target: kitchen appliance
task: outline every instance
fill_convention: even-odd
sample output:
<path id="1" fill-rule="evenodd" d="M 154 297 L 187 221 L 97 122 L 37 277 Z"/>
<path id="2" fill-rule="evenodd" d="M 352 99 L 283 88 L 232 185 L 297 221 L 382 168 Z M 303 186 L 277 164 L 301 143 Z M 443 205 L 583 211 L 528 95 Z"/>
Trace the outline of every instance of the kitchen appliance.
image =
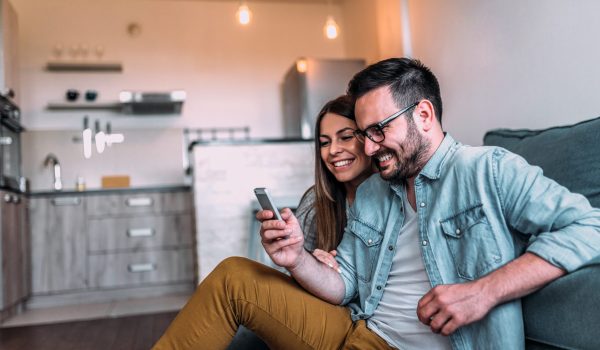
<path id="1" fill-rule="evenodd" d="M 146 115 L 151 114 L 180 114 L 186 97 L 185 91 L 179 90 L 173 90 L 175 91 L 163 92 L 146 92 L 122 91 L 119 96 L 119 99 L 122 105 L 123 113 L 136 114 L 142 114 Z"/>
<path id="2" fill-rule="evenodd" d="M 349 81 L 354 75 L 365 67 L 365 61 L 360 59 L 328 59 L 300 58 L 289 69 L 285 75 L 282 87 L 284 123 L 284 133 L 286 137 L 310 139 L 314 137 L 314 126 L 317 115 L 324 104 L 328 101 L 345 93 Z"/>
<path id="3" fill-rule="evenodd" d="M 21 167 L 21 133 L 25 130 L 20 124 L 20 110 L 8 96 L 4 95 L 0 95 L 0 187 L 9 188 L 16 190 L 23 190 L 24 182 L 22 178 Z"/>

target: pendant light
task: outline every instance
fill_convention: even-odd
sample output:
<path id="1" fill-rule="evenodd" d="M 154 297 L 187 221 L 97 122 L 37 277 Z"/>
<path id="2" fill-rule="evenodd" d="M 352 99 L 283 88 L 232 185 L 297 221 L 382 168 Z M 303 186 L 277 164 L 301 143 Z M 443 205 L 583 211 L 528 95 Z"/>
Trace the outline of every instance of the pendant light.
<path id="1" fill-rule="evenodd" d="M 332 16 L 328 16 L 324 29 L 325 36 L 329 39 L 332 40 L 338 38 L 339 28 Z"/>
<path id="2" fill-rule="evenodd" d="M 236 17 L 240 24 L 244 25 L 244 26 L 249 24 L 251 20 L 252 14 L 250 10 L 245 1 L 242 1 L 240 4 L 236 13 Z"/>
<path id="3" fill-rule="evenodd" d="M 323 29 L 324 30 L 324 34 L 328 39 L 332 40 L 337 38 L 339 33 L 339 27 L 333 17 L 332 12 L 332 8 L 331 1 L 329 0 L 328 3 L 328 10 L 329 14 L 326 21 L 325 25 Z"/>

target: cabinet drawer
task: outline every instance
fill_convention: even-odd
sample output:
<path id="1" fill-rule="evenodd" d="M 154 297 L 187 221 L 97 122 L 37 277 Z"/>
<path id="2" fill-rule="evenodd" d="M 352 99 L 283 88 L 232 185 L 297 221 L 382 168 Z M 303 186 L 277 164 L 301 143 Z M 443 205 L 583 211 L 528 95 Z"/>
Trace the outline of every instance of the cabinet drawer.
<path id="1" fill-rule="evenodd" d="M 119 194 L 108 195 L 90 196 L 87 203 L 88 207 L 88 216 L 120 215 L 139 214 L 160 212 L 160 195 L 156 193 L 144 193 L 140 194 L 133 194 L 123 195 Z"/>
<path id="2" fill-rule="evenodd" d="M 193 229 L 192 218 L 191 214 L 180 214 L 178 215 L 152 216 L 141 216 L 126 218 L 95 218 L 87 220 L 89 224 L 88 249 L 89 252 L 98 252 L 128 249 L 141 249 L 165 247 L 192 246 Z"/>
<path id="3" fill-rule="evenodd" d="M 105 288 L 131 286 L 150 284 L 193 281 L 194 277 L 192 248 L 185 249 L 149 251 L 132 253 L 121 253 L 94 255 L 89 256 L 89 282 L 91 288 Z"/>
<path id="4" fill-rule="evenodd" d="M 166 213 L 172 213 L 191 212 L 192 202 L 190 192 L 149 192 L 147 193 L 113 194 L 109 195 L 97 195 L 88 197 L 88 216 L 94 217 L 103 216 L 123 216 L 135 214 Z"/>

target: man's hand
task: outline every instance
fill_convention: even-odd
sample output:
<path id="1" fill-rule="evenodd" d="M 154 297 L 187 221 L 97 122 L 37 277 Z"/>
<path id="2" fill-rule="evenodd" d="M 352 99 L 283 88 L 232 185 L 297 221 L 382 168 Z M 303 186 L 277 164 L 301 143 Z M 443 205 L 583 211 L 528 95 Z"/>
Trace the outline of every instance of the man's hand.
<path id="1" fill-rule="evenodd" d="M 482 319 L 496 304 L 493 298 L 487 295 L 476 282 L 460 284 L 439 285 L 432 289 L 422 297 L 418 304 L 417 313 L 419 320 L 424 324 L 429 326 L 434 333 L 441 333 L 446 336 L 451 334 L 460 327 Z"/>
<path id="2" fill-rule="evenodd" d="M 418 304 L 417 313 L 419 320 L 426 325 L 430 326 L 433 332 L 450 335 L 460 327 L 477 321 L 485 317 L 490 310 L 497 305 L 526 295 L 535 291 L 550 282 L 566 274 L 564 270 L 551 264 L 545 260 L 530 252 L 526 253 L 489 274 L 477 280 L 462 284 L 438 285 L 422 297 Z"/>
<path id="3" fill-rule="evenodd" d="M 303 251 L 304 236 L 297 220 L 290 209 L 286 208 L 281 213 L 283 221 L 277 220 L 272 220 L 273 216 L 272 212 L 268 210 L 262 210 L 257 213 L 256 218 L 262 222 L 260 232 L 262 245 L 267 253 L 275 264 L 284 268 L 293 269 L 300 263 Z"/>

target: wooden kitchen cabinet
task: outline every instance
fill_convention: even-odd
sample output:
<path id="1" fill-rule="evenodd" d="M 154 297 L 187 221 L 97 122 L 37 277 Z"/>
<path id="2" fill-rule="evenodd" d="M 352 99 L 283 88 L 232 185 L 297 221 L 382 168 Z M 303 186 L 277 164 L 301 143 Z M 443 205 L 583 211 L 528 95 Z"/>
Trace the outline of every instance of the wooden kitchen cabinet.
<path id="1" fill-rule="evenodd" d="M 30 199 L 30 203 L 32 262 L 32 294 L 46 294 L 85 289 L 87 285 L 86 223 L 85 208 L 85 196 L 61 196 L 49 195 L 44 197 L 34 197 Z"/>
<path id="2" fill-rule="evenodd" d="M 193 238 L 194 234 L 192 200 L 190 191 L 138 193 L 96 195 L 88 197 L 88 252 L 89 256 L 88 273 L 91 288 L 110 288 L 126 286 L 137 286 L 149 284 L 167 284 L 173 282 L 191 282 L 194 278 Z"/>
<path id="3" fill-rule="evenodd" d="M 116 190 L 84 192 L 76 196 L 52 193 L 41 196 L 32 196 L 31 211 L 33 250 L 33 297 L 28 306 L 50 306 L 86 302 L 98 302 L 149 295 L 160 295 L 193 291 L 196 277 L 195 262 L 195 227 L 192 194 L 188 187 L 179 187 L 172 189 Z"/>
<path id="4" fill-rule="evenodd" d="M 27 200 L 20 194 L 4 191 L 0 191 L 0 254 L 2 265 L 0 271 L 1 278 L 0 279 L 0 310 L 5 310 L 17 305 L 29 295 L 30 288 L 29 279 L 29 246 L 28 248 L 29 239 L 27 227 Z"/>

